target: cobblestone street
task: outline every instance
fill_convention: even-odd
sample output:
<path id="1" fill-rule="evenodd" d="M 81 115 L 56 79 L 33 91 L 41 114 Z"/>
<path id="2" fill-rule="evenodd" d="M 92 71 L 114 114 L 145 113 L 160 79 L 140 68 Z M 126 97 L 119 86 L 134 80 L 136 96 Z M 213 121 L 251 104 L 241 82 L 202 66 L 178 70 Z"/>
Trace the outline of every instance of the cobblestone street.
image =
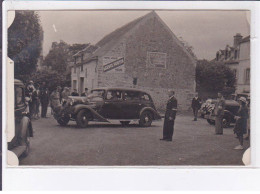
<path id="1" fill-rule="evenodd" d="M 242 160 L 242 156 L 245 150 L 233 150 L 234 146 L 238 145 L 238 141 L 233 133 L 232 128 L 224 129 L 224 135 L 218 136 L 214 134 L 214 126 L 209 125 L 206 120 L 200 119 L 196 122 L 192 121 L 192 116 L 188 115 L 178 115 L 175 122 L 175 129 L 173 142 L 167 142 L 158 140 L 162 137 L 162 132 L 163 120 L 155 122 L 148 128 L 141 128 L 135 123 L 131 124 L 127 127 L 122 127 L 119 122 L 114 124 L 94 123 L 90 123 L 90 127 L 83 129 L 76 128 L 76 122 L 70 121 L 69 126 L 63 127 L 59 126 L 53 117 L 33 121 L 33 125 L 35 132 L 35 136 L 31 140 L 31 153 L 25 158 L 21 158 L 20 165 L 70 165 L 117 166 L 126 165 L 130 166 L 165 165 L 243 165 Z M 245 147 L 249 148 L 249 142 L 245 140 Z"/>

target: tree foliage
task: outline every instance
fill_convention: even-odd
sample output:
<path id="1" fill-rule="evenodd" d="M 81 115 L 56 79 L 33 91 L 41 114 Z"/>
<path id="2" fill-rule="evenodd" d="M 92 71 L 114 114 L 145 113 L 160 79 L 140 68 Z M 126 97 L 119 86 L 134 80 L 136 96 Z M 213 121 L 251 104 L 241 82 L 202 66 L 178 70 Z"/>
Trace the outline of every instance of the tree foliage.
<path id="1" fill-rule="evenodd" d="M 42 28 L 40 24 L 38 15 L 33 11 L 15 11 L 15 18 L 12 24 L 8 30 L 8 55 L 14 62 L 14 74 L 15 78 L 21 79 L 24 81 L 29 78 L 32 73 L 35 72 L 38 59 L 42 50 L 42 46 L 43 34 Z"/>
<path id="2" fill-rule="evenodd" d="M 198 60 L 197 66 L 196 69 L 196 76 L 197 90 L 199 90 L 211 92 L 216 93 L 220 91 L 221 91 L 226 94 L 230 94 L 234 92 L 235 90 L 235 86 L 236 80 L 234 72 L 228 67 L 225 64 L 217 62 L 214 61 L 210 62 L 206 60 Z"/>
<path id="3" fill-rule="evenodd" d="M 39 71 L 38 71 L 31 76 L 31 80 L 32 80 L 37 84 L 42 85 L 42 84 L 44 81 L 47 87 L 48 87 L 50 91 L 52 91 L 58 86 L 64 87 L 70 85 L 70 80 L 68 84 L 68 78 L 66 74 L 60 74 L 59 72 L 48 69 L 43 69 Z"/>

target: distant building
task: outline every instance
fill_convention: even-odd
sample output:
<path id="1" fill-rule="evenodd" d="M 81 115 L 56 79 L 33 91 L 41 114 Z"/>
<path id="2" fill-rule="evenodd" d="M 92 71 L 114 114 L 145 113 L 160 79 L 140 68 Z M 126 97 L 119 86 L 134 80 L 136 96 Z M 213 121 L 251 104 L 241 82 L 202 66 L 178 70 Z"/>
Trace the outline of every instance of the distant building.
<path id="1" fill-rule="evenodd" d="M 237 33 L 234 37 L 234 42 L 232 47 L 228 45 L 226 47 L 224 50 L 219 50 L 216 54 L 216 61 L 222 61 L 233 70 L 236 76 L 236 93 L 249 93 L 250 91 L 250 36 L 243 37 L 241 34 Z"/>
<path id="2" fill-rule="evenodd" d="M 79 93 L 83 92 L 85 88 L 91 89 L 99 87 L 106 87 L 110 86 L 117 87 L 133 87 L 145 90 L 150 93 L 158 109 L 164 109 L 168 98 L 167 93 L 167 89 L 175 89 L 178 102 L 179 109 L 186 110 L 190 107 L 191 100 L 195 93 L 195 73 L 196 61 L 192 55 L 186 50 L 182 44 L 169 28 L 155 12 L 151 12 L 146 15 L 135 20 L 117 29 L 100 40 L 95 46 L 90 45 L 83 50 L 74 55 L 74 62 L 71 66 L 71 73 L 72 89 L 77 89 Z"/>

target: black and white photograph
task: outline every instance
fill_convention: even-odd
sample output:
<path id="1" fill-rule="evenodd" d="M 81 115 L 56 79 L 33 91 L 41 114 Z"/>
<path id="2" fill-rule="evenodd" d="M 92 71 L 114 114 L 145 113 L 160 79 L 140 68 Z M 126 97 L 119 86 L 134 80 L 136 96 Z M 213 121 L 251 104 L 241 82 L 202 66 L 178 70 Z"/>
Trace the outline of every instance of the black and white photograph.
<path id="1" fill-rule="evenodd" d="M 250 10 L 147 10 L 20 10 L 8 11 L 8 20 L 12 20 L 7 32 L 7 53 L 13 67 L 13 113 L 14 133 L 7 146 L 11 154 L 7 158 L 7 164 L 14 165 L 10 158 L 17 157 L 17 165 L 24 167 L 35 166 L 239 166 L 250 165 L 250 21 Z M 246 161 L 241 158 L 248 152 Z"/>

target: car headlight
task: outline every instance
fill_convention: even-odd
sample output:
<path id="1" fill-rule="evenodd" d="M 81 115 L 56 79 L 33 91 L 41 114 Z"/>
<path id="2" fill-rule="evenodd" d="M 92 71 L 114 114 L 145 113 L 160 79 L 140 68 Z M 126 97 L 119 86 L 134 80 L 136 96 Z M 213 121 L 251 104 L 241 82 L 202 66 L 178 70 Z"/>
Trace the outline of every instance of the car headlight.
<path id="1" fill-rule="evenodd" d="M 74 99 L 70 99 L 69 102 L 69 104 L 71 107 L 74 103 Z"/>

